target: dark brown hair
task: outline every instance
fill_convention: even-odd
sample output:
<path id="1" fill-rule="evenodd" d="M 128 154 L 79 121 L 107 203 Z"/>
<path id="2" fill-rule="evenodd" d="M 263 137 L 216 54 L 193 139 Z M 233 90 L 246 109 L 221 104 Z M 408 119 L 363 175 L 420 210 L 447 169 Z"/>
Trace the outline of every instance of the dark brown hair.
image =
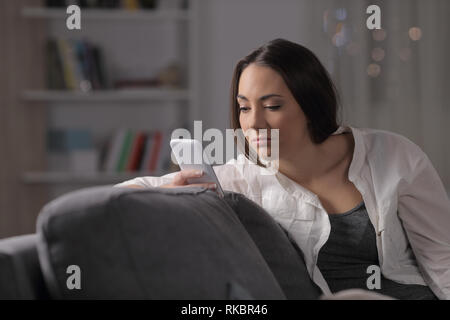
<path id="1" fill-rule="evenodd" d="M 236 129 L 241 128 L 239 121 L 239 107 L 237 100 L 238 89 L 240 76 L 245 68 L 252 63 L 262 66 L 270 67 L 281 75 L 295 99 L 300 106 L 306 117 L 308 122 L 308 128 L 311 139 L 314 143 L 319 144 L 326 140 L 338 127 L 337 121 L 338 99 L 337 91 L 327 71 L 316 56 L 308 49 L 296 43 L 282 39 L 275 39 L 265 44 L 248 55 L 239 61 L 234 70 L 231 86 L 231 128 Z"/>

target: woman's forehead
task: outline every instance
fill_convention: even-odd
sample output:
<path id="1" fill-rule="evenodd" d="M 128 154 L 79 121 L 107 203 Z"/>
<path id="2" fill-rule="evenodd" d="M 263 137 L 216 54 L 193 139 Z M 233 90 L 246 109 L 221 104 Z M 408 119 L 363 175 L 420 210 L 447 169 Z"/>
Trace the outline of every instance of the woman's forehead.
<path id="1" fill-rule="evenodd" d="M 287 88 L 280 74 L 271 68 L 263 66 L 259 66 L 254 64 L 250 64 L 247 68 L 244 69 L 242 73 L 239 82 L 238 94 L 245 96 L 255 94 L 261 95 L 279 93 Z"/>

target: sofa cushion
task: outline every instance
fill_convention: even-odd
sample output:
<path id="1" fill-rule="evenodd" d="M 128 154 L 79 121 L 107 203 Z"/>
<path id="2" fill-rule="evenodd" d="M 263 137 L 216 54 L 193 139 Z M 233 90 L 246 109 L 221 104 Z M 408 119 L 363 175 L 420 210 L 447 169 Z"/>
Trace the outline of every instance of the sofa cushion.
<path id="1" fill-rule="evenodd" d="M 320 289 L 311 279 L 309 275 L 303 258 L 303 254 L 301 250 L 276 221 L 269 215 L 267 211 L 251 200 L 241 194 L 227 191 L 225 199 L 231 206 L 255 243 L 280 285 L 288 299 L 318 299 L 322 293 Z"/>
<path id="2" fill-rule="evenodd" d="M 36 248 L 37 235 L 31 234 L 29 235 L 18 236 L 0 240 L 0 300 L 11 299 L 44 299 L 48 298 L 48 294 L 41 271 Z"/>
<path id="3" fill-rule="evenodd" d="M 69 193 L 52 201 L 43 208 L 38 218 L 37 231 L 39 235 L 38 246 L 39 257 L 46 282 L 53 298 L 65 299 L 226 299 L 242 297 L 246 299 L 286 299 L 284 294 L 262 255 L 228 203 L 211 191 L 198 187 L 191 187 L 172 189 L 151 188 L 137 189 L 103 186 L 83 189 Z M 69 289 L 67 283 L 74 274 L 66 272 L 71 265 L 79 266 L 81 289 Z"/>

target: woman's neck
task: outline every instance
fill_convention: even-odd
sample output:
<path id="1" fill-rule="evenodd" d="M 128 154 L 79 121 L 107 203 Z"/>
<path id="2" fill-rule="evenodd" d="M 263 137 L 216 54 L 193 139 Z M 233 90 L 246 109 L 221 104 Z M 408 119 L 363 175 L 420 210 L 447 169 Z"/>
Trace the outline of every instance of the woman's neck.
<path id="1" fill-rule="evenodd" d="M 309 140 L 301 147 L 288 154 L 286 157 L 280 158 L 279 165 L 279 171 L 291 179 L 304 186 L 313 184 L 317 181 L 323 180 L 323 178 L 332 173 L 347 159 L 350 154 L 349 145 L 347 137 L 343 139 L 344 135 L 335 135 L 328 138 L 322 144 L 315 144 Z"/>

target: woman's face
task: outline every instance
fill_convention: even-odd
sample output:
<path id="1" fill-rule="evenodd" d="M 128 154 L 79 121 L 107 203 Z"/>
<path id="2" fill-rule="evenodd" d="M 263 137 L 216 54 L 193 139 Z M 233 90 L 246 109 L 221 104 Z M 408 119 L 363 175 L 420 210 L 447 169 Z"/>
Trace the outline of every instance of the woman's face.
<path id="1" fill-rule="evenodd" d="M 301 108 L 292 95 L 281 75 L 271 68 L 263 66 L 259 66 L 253 63 L 247 66 L 243 71 L 239 80 L 238 94 L 236 98 L 239 106 L 239 119 L 241 127 L 245 133 L 248 129 L 250 134 L 246 134 L 249 143 L 260 156 L 265 154 L 270 157 L 270 129 L 279 129 L 279 158 L 287 157 L 290 153 L 298 151 L 306 143 L 311 143 L 307 127 L 307 120 Z M 266 137 L 261 131 L 261 129 L 267 129 L 267 145 L 260 139 L 258 142 L 258 137 Z"/>

